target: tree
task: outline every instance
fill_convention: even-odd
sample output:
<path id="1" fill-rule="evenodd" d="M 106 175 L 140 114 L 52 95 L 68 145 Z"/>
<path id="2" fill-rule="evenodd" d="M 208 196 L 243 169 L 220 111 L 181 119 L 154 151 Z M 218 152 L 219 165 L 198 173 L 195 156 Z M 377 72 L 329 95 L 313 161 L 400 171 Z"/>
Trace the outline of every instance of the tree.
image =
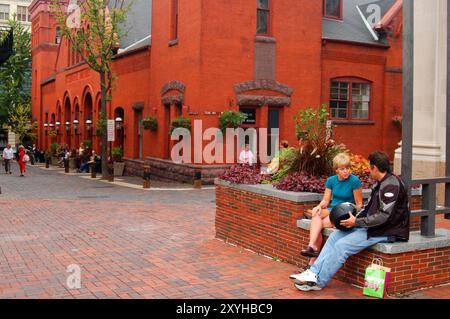
<path id="1" fill-rule="evenodd" d="M 36 122 L 33 123 L 31 119 L 31 104 L 19 104 L 15 109 L 10 112 L 9 117 L 9 124 L 13 132 L 18 135 L 19 144 L 22 144 L 25 139 L 32 140 L 32 141 L 36 140 L 37 136 L 33 131 L 38 127 Z"/>
<path id="2" fill-rule="evenodd" d="M 55 17 L 62 35 L 68 42 L 74 51 L 75 50 L 89 66 L 93 70 L 99 73 L 101 89 L 101 119 L 107 118 L 107 103 L 111 98 L 115 76 L 112 68 L 113 64 L 113 58 L 118 47 L 118 35 L 120 31 L 120 25 L 125 21 L 126 13 L 128 9 L 124 4 L 124 0 L 85 0 L 78 6 L 77 1 L 71 0 L 68 5 L 66 0 L 53 0 L 52 6 L 55 12 Z M 107 127 L 105 121 L 102 120 L 100 128 L 102 132 L 102 172 L 103 176 L 108 176 L 107 161 Z"/>
<path id="3" fill-rule="evenodd" d="M 5 63 L 0 68 L 0 127 L 4 124 L 11 125 L 9 115 L 13 113 L 19 106 L 29 105 L 31 102 L 31 93 L 30 89 L 31 85 L 31 37 L 28 31 L 20 22 L 16 20 L 14 15 L 13 19 L 8 21 L 8 25 L 13 32 L 14 41 L 13 44 L 13 53 Z M 7 31 L 0 36 L 0 41 L 4 41 L 7 35 Z"/>

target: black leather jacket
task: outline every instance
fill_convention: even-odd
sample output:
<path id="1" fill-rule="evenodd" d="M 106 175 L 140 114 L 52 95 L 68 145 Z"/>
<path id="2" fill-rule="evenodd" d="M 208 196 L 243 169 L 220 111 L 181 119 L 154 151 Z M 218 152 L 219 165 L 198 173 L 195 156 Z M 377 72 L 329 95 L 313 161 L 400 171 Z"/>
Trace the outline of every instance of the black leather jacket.
<path id="1" fill-rule="evenodd" d="M 405 186 L 399 177 L 388 173 L 380 182 L 375 183 L 370 197 L 368 203 L 360 213 L 356 217 L 355 227 L 367 228 L 368 238 L 372 237 L 387 236 L 390 242 L 401 241 L 408 241 L 409 237 L 410 211 L 408 197 Z"/>

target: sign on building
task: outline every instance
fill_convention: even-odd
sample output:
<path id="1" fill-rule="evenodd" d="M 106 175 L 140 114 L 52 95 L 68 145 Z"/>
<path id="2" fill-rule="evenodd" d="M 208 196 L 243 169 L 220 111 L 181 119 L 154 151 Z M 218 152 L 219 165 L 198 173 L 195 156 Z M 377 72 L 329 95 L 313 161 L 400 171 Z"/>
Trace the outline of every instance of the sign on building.
<path id="1" fill-rule="evenodd" d="M 107 123 L 107 141 L 110 142 L 114 142 L 115 140 L 115 121 L 113 120 L 108 120 Z"/>

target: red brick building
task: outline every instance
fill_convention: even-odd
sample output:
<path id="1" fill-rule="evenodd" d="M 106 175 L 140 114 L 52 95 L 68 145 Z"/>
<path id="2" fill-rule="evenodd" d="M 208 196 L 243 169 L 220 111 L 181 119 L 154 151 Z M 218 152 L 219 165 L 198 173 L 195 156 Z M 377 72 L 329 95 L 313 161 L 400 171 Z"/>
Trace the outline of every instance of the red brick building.
<path id="1" fill-rule="evenodd" d="M 145 160 L 163 168 L 169 164 L 171 141 L 168 133 L 172 119 L 180 116 L 202 121 L 203 130 L 218 126 L 220 112 L 231 109 L 244 111 L 256 119 L 245 127 L 279 127 L 281 139 L 287 139 L 292 145 L 296 144 L 294 117 L 300 109 L 328 104 L 336 125 L 335 139 L 345 144 L 355 153 L 366 155 L 376 149 L 383 149 L 393 157 L 402 130 L 392 122 L 393 116 L 401 115 L 402 93 L 402 49 L 401 0 L 386 0 L 369 2 L 365 0 L 298 0 L 284 1 L 270 0 L 236 1 L 214 0 L 160 0 L 156 1 L 135 1 L 127 21 L 132 31 L 121 39 L 121 49 L 115 60 L 115 70 L 118 78 L 112 100 L 108 106 L 110 119 L 120 117 L 124 121 L 115 143 L 123 145 L 129 169 Z M 33 81 L 33 116 L 38 122 L 39 147 L 46 147 L 52 142 L 47 132 L 59 122 L 59 136 L 55 140 L 78 147 L 80 142 L 91 139 L 99 149 L 100 138 L 94 135 L 99 111 L 99 77 L 69 49 L 66 41 L 58 38 L 57 29 L 49 8 L 50 0 L 34 0 L 30 7 L 32 19 Z M 157 117 L 158 127 L 156 132 L 142 129 L 141 120 L 148 116 Z"/>

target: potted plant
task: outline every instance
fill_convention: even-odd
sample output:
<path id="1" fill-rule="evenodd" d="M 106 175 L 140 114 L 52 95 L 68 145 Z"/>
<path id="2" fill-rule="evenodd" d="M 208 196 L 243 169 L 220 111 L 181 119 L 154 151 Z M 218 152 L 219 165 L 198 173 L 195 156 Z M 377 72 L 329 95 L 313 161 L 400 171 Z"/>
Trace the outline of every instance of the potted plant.
<path id="1" fill-rule="evenodd" d="M 90 140 L 87 140 L 83 141 L 81 145 L 81 149 L 84 151 L 82 152 L 87 151 L 89 155 L 92 148 L 92 141 Z"/>
<path id="2" fill-rule="evenodd" d="M 146 129 L 156 133 L 158 125 L 157 120 L 156 118 L 150 116 L 148 117 L 143 119 L 142 122 L 142 126 Z"/>
<path id="3" fill-rule="evenodd" d="M 177 128 L 184 128 L 188 130 L 192 129 L 191 128 L 191 120 L 187 118 L 181 117 L 177 117 L 179 118 L 176 118 L 172 121 L 170 130 L 170 134 Z"/>
<path id="4" fill-rule="evenodd" d="M 223 133 L 228 128 L 235 128 L 233 129 L 240 127 L 245 120 L 246 117 L 244 113 L 237 111 L 231 110 L 229 110 L 222 113 L 219 118 L 220 128 Z"/>
<path id="5" fill-rule="evenodd" d="M 118 146 L 120 147 L 115 147 L 112 149 L 112 153 L 114 169 L 114 176 L 122 176 L 124 171 L 125 164 L 123 161 L 123 150 L 122 146 Z"/>
<path id="6" fill-rule="evenodd" d="M 58 165 L 58 161 L 57 152 L 59 148 L 59 144 L 55 142 L 50 145 L 51 161 L 51 165 Z"/>
<path id="7" fill-rule="evenodd" d="M 398 116 L 393 116 L 392 119 L 393 124 L 400 127 L 402 126 L 402 116 L 400 116 L 396 115 Z"/>
<path id="8" fill-rule="evenodd" d="M 97 127 L 95 130 L 95 135 L 100 137 L 101 136 L 103 135 L 103 129 L 101 127 Z"/>

